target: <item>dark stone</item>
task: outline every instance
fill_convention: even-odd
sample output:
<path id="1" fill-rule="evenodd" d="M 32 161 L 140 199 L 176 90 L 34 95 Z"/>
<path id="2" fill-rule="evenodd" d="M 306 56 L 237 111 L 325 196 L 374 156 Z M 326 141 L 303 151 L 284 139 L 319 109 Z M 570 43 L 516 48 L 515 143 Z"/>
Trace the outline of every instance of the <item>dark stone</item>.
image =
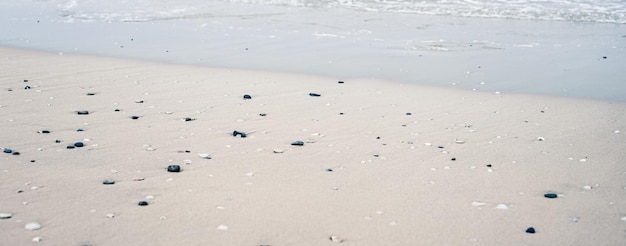
<path id="1" fill-rule="evenodd" d="M 547 198 L 553 199 L 558 197 L 558 195 L 554 193 L 548 193 L 544 194 L 544 197 Z"/>
<path id="2" fill-rule="evenodd" d="M 146 201 L 139 201 L 138 204 L 140 206 L 147 206 L 150 204 Z"/>
<path id="3" fill-rule="evenodd" d="M 452 161 L 456 161 L 456 158 L 451 158 Z"/>
<path id="4" fill-rule="evenodd" d="M 343 81 L 338 81 L 339 84 L 343 84 L 345 82 Z"/>
<path id="5" fill-rule="evenodd" d="M 333 169 L 329 168 L 327 168 L 326 171 L 329 172 L 333 172 Z"/>
<path id="6" fill-rule="evenodd" d="M 140 116 L 131 116 L 131 119 L 135 120 L 140 118 L 138 117 Z"/>
<path id="7" fill-rule="evenodd" d="M 41 131 L 40 132 L 40 133 L 44 134 L 48 134 L 51 132 L 48 130 L 43 130 Z"/>
<path id="8" fill-rule="evenodd" d="M 378 135 L 376 138 L 377 139 L 381 139 Z"/>
<path id="9" fill-rule="evenodd" d="M 144 103 L 144 101 L 142 100 L 139 100 L 135 101 L 135 103 Z"/>
<path id="10" fill-rule="evenodd" d="M 61 143 L 62 141 L 57 139 L 56 141 L 55 139 L 55 143 Z"/>
<path id="11" fill-rule="evenodd" d="M 115 184 L 115 181 L 113 180 L 106 179 L 108 180 L 104 180 L 102 183 L 105 185 L 111 185 Z"/>
<path id="12" fill-rule="evenodd" d="M 186 153 L 190 153 L 192 151 L 188 150 L 183 151 Z"/>
<path id="13" fill-rule="evenodd" d="M 83 129 L 79 129 L 81 128 L 77 129 L 77 132 L 83 132 L 85 130 Z"/>
<path id="14" fill-rule="evenodd" d="M 180 166 L 178 165 L 170 165 L 167 167 L 167 171 L 170 172 L 180 172 L 181 170 Z"/>
<path id="15" fill-rule="evenodd" d="M 412 115 L 412 113 L 408 112 L 407 111 L 406 115 Z"/>
<path id="16" fill-rule="evenodd" d="M 487 164 L 486 167 L 491 168 L 492 166 L 492 164 Z"/>
<path id="17" fill-rule="evenodd" d="M 118 109 L 113 110 L 116 112 L 120 112 L 122 110 Z"/>
<path id="18" fill-rule="evenodd" d="M 29 86 L 25 86 L 24 89 L 27 90 L 31 89 L 31 87 Z"/>
<path id="19" fill-rule="evenodd" d="M 438 148 L 442 149 L 446 147 L 443 146 L 438 146 Z"/>
<path id="20" fill-rule="evenodd" d="M 195 120 L 195 119 L 187 117 L 183 119 L 185 122 L 191 121 Z"/>
<path id="21" fill-rule="evenodd" d="M 530 228 L 527 228 L 525 232 L 530 234 L 534 234 L 536 232 L 534 228 L 532 227 L 528 227 Z"/>
<path id="22" fill-rule="evenodd" d="M 81 111 L 77 111 L 77 114 L 80 115 L 88 115 L 89 113 L 89 111 L 85 110 Z"/>
<path id="23" fill-rule="evenodd" d="M 73 144 L 75 145 L 73 146 L 78 147 L 84 147 L 84 143 L 82 142 L 77 142 Z"/>
<path id="24" fill-rule="evenodd" d="M 69 145 L 65 147 L 68 149 L 73 149 L 76 147 L 72 145 Z"/>
<path id="25" fill-rule="evenodd" d="M 315 93 L 309 93 L 310 96 L 315 97 L 319 97 L 322 95 Z"/>
<path id="26" fill-rule="evenodd" d="M 233 131 L 232 135 L 235 137 L 240 136 L 242 138 L 248 137 L 247 136 L 245 132 L 241 132 L 234 130 L 236 131 Z"/>
<path id="27" fill-rule="evenodd" d="M 264 117 L 264 116 L 268 115 L 264 113 L 260 113 L 259 115 Z"/>
<path id="28" fill-rule="evenodd" d="M 31 163 L 37 162 L 34 160 L 30 160 Z"/>
<path id="29" fill-rule="evenodd" d="M 252 99 L 252 97 L 250 95 L 246 94 L 244 94 L 243 97 L 244 100 Z"/>
<path id="30" fill-rule="evenodd" d="M 93 96 L 96 94 L 94 93 L 88 93 L 85 95 L 89 96 Z"/>
<path id="31" fill-rule="evenodd" d="M 603 56 L 603 59 L 607 59 L 608 57 L 607 56 Z"/>
<path id="32" fill-rule="evenodd" d="M 342 112 L 340 112 L 339 115 L 344 115 L 344 113 Z"/>
<path id="33" fill-rule="evenodd" d="M 302 141 L 294 141 L 296 142 L 292 142 L 291 145 L 296 146 L 303 146 L 304 144 L 304 142 Z"/>
<path id="34" fill-rule="evenodd" d="M 22 81 L 24 82 L 28 82 L 30 81 L 26 79 L 24 80 Z"/>
<path id="35" fill-rule="evenodd" d="M 12 153 L 13 151 L 9 148 L 4 148 L 3 151 L 5 153 Z"/>
<path id="36" fill-rule="evenodd" d="M 13 151 L 12 155 L 20 155 L 20 152 L 16 152 L 18 151 L 14 152 Z"/>

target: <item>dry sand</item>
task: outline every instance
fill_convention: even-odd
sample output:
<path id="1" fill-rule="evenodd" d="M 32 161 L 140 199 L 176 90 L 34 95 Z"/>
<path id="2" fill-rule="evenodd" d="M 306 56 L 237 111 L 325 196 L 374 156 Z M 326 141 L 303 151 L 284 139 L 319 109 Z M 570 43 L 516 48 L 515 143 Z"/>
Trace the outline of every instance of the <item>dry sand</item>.
<path id="1" fill-rule="evenodd" d="M 96 57 L 65 55 L 1 48 L 0 146 L 21 154 L 0 154 L 0 213 L 11 213 L 11 218 L 0 220 L 0 244 L 8 245 L 479 245 L 626 245 L 626 103 L 479 92 L 426 87 L 366 79 L 345 79 L 343 84 L 332 78 L 171 65 Z M 27 223 L 38 222 L 43 228 L 34 231 L 24 230 Z M 166 172 L 169 164 L 183 167 L 180 173 Z M 232 137 L 233 130 L 247 132 L 247 138 Z M 65 147 L 80 141 L 86 146 L 72 149 Z M 546 192 L 560 195 L 554 199 L 544 198 Z M 104 179 L 116 180 L 114 185 L 102 185 Z M 89 110 L 89 115 L 76 115 L 79 110 Z M 524 232 L 530 227 L 537 229 L 534 234 Z M 299 139 L 305 146 L 290 145 Z M 148 206 L 137 206 L 143 200 L 150 202 Z M 210 154 L 211 159 L 200 158 L 202 153 Z M 243 100 L 243 94 L 249 94 L 253 99 Z"/>

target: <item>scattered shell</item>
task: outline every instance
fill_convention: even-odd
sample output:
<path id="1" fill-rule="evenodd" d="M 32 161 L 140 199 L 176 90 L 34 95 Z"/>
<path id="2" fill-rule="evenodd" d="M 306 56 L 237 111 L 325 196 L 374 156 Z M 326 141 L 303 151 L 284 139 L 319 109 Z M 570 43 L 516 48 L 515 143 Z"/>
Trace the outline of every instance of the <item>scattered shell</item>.
<path id="1" fill-rule="evenodd" d="M 27 230 L 32 231 L 41 229 L 42 226 L 39 223 L 35 222 L 31 222 L 27 224 L 26 224 L 24 228 Z"/>
<path id="2" fill-rule="evenodd" d="M 593 188 L 593 187 L 589 185 L 586 185 L 582 187 L 584 190 L 592 190 Z"/>
<path id="3" fill-rule="evenodd" d="M 538 137 L 537 140 L 540 141 L 545 141 L 545 138 L 543 137 Z"/>
<path id="4" fill-rule="evenodd" d="M 578 160 L 581 162 L 586 162 L 587 160 L 587 158 L 583 158 Z"/>
<path id="5" fill-rule="evenodd" d="M 482 202 L 477 201 L 473 201 L 471 204 L 472 206 L 477 207 L 485 206 L 487 204 Z"/>
<path id="6" fill-rule="evenodd" d="M 31 240 L 34 242 L 41 242 L 42 241 L 42 237 L 38 236 L 36 237 L 35 237 Z"/>
<path id="7" fill-rule="evenodd" d="M 507 210 L 508 208 L 508 206 L 504 204 L 500 204 L 495 207 L 496 209 Z"/>
<path id="8" fill-rule="evenodd" d="M 455 143 L 459 144 L 463 144 L 466 142 L 463 140 L 456 140 Z"/>
<path id="9" fill-rule="evenodd" d="M 274 148 L 273 153 L 282 153 L 285 151 L 282 149 L 275 149 Z"/>
<path id="10" fill-rule="evenodd" d="M 0 219 L 9 219 L 13 216 L 12 215 L 11 213 L 0 213 Z"/>
<path id="11" fill-rule="evenodd" d="M 199 156 L 201 158 L 207 159 L 211 159 L 210 155 L 207 153 L 200 153 Z"/>
<path id="12" fill-rule="evenodd" d="M 115 216 L 115 214 L 111 213 L 107 214 L 106 213 L 106 217 L 110 219 L 113 219 Z"/>
<path id="13" fill-rule="evenodd" d="M 344 239 L 338 237 L 334 235 L 331 235 L 329 238 L 330 241 L 340 243 L 344 242 Z"/>
<path id="14" fill-rule="evenodd" d="M 220 225 L 215 229 L 222 231 L 227 231 L 229 229 L 228 226 L 222 224 Z"/>

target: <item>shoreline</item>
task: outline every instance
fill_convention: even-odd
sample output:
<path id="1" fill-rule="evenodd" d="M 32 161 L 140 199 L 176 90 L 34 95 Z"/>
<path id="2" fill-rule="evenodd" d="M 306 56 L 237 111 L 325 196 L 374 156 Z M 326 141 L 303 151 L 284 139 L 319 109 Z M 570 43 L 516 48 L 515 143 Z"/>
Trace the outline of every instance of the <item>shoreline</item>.
<path id="1" fill-rule="evenodd" d="M 396 83 L 383 80 L 336 78 L 243 70 L 218 69 L 79 55 L 62 55 L 25 50 L 1 48 L 3 73 L 0 77 L 0 147 L 13 153 L 0 153 L 0 215 L 0 229 L 3 241 L 10 244 L 67 245 L 316 245 L 547 245 L 625 244 L 626 223 L 625 172 L 626 103 L 503 93 L 499 94 Z M 170 165 L 179 165 L 181 172 L 168 172 Z M 245 132 L 247 137 L 233 136 L 233 131 Z"/>

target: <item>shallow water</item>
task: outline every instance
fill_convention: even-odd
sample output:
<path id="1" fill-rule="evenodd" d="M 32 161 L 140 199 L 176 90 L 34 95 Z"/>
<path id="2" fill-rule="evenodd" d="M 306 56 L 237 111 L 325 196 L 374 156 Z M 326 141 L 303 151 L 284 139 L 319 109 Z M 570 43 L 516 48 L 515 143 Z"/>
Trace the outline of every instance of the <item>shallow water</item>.
<path id="1" fill-rule="evenodd" d="M 324 75 L 344 79 L 355 77 L 383 78 L 403 82 L 513 93 L 527 93 L 626 101 L 626 84 L 621 82 L 626 76 L 626 28 L 623 1 L 517 1 L 518 5 L 544 11 L 534 18 L 521 16 L 512 10 L 487 11 L 506 7 L 504 3 L 477 8 L 492 14 L 489 18 L 461 17 L 468 14 L 449 13 L 445 15 L 436 12 L 422 13 L 410 10 L 418 1 L 275 1 L 260 3 L 240 3 L 253 1 L 171 1 L 167 0 L 117 1 L 74 0 L 70 1 L 22 1 L 0 4 L 0 27 L 7 31 L 0 35 L 0 45 L 36 49 L 62 53 L 79 53 L 208 66 L 254 69 Z M 419 6 L 437 6 L 440 11 L 486 6 L 486 1 L 447 1 L 450 5 L 436 4 L 443 1 L 419 1 L 427 3 Z M 560 13 L 573 19 L 562 22 L 559 14 L 549 14 L 551 8 L 563 9 Z M 580 12 L 578 18 L 566 12 L 575 2 Z M 581 14 L 594 10 L 594 14 Z M 598 20 L 586 20 L 587 16 Z M 601 15 L 607 18 L 592 17 Z"/>

